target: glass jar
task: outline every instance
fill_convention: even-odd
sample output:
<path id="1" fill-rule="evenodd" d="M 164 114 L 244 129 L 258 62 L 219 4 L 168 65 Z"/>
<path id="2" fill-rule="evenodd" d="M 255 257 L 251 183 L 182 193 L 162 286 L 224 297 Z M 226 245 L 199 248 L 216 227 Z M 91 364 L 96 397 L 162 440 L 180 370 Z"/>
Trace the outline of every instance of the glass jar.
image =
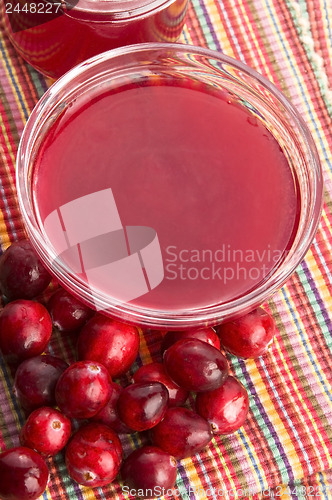
<path id="1" fill-rule="evenodd" d="M 176 42 L 183 29 L 188 0 L 78 0 L 71 4 L 71 0 L 65 2 L 53 0 L 1 0 L 2 17 L 6 31 L 11 42 L 19 54 L 35 68 L 48 77 L 55 79 L 80 62 L 97 54 L 120 46 L 144 42 Z"/>

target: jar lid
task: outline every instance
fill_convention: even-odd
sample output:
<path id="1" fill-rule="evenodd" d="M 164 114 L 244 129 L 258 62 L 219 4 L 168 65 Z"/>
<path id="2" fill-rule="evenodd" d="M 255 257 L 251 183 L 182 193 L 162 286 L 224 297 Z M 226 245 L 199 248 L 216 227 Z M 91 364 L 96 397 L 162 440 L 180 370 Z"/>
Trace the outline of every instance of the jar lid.
<path id="1" fill-rule="evenodd" d="M 174 0 L 78 0 L 65 0 L 68 15 L 72 17 L 88 19 L 92 21 L 99 21 L 111 16 L 112 20 L 123 20 L 135 17 L 141 17 L 165 7 L 170 4 L 174 3 Z"/>

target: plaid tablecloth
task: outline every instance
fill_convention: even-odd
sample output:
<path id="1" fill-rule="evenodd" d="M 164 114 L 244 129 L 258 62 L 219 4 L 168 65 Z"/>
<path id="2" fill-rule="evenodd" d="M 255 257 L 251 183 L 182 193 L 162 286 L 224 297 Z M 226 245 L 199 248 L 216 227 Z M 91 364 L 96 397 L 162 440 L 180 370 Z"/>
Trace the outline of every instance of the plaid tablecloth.
<path id="1" fill-rule="evenodd" d="M 228 437 L 216 437 L 204 453 L 179 462 L 177 483 L 172 499 L 235 498 L 332 498 L 332 293 L 331 225 L 332 219 L 332 0 L 191 0 L 187 21 L 181 41 L 215 49 L 246 63 L 264 75 L 285 93 L 303 116 L 313 134 L 324 170 L 325 186 L 323 214 L 317 235 L 305 259 L 283 288 L 265 305 L 276 318 L 278 329 L 274 344 L 266 355 L 256 360 L 243 361 L 230 356 L 231 370 L 245 385 L 250 395 L 250 412 L 248 420 L 239 431 Z M 3 250 L 13 241 L 25 236 L 17 205 L 14 168 L 18 144 L 25 123 L 37 100 L 47 88 L 47 81 L 16 54 L 5 35 L 1 31 L 0 46 L 0 209 L 1 246 Z M 62 457 L 60 453 L 50 464 L 51 475 L 44 499 L 117 499 L 130 498 L 121 491 L 121 483 L 115 482 L 109 487 L 93 490 L 80 487 L 67 476 Z M 13 372 L 0 355 L 0 446 L 2 450 L 18 444 L 18 433 L 24 421 L 23 413 L 12 392 Z M 142 363 L 159 360 L 160 334 L 142 334 L 140 357 L 133 369 Z M 68 360 L 73 360 L 73 347 L 70 340 L 55 333 L 49 351 Z M 133 434 L 124 441 L 125 454 L 139 445 L 139 438 Z"/>

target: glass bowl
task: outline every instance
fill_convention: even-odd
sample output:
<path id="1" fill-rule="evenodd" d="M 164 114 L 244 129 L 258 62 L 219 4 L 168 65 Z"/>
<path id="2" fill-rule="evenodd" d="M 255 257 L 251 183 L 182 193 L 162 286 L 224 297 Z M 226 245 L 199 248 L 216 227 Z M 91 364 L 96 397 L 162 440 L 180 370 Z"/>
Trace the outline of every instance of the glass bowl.
<path id="1" fill-rule="evenodd" d="M 62 285 L 81 300 L 102 313 L 148 328 L 182 329 L 212 325 L 247 312 L 261 304 L 286 282 L 305 255 L 315 235 L 321 214 L 322 198 L 322 173 L 315 145 L 308 129 L 300 115 L 278 89 L 255 71 L 242 63 L 217 52 L 189 45 L 149 43 L 118 48 L 96 56 L 74 68 L 52 85 L 33 110 L 22 135 L 17 158 L 17 186 L 19 203 L 28 235 L 45 265 Z M 240 272 L 225 281 L 225 260 Z M 174 279 L 174 261 L 187 269 L 185 278 L 178 273 Z M 212 265 L 221 264 L 222 281 L 217 274 L 211 277 Z"/>

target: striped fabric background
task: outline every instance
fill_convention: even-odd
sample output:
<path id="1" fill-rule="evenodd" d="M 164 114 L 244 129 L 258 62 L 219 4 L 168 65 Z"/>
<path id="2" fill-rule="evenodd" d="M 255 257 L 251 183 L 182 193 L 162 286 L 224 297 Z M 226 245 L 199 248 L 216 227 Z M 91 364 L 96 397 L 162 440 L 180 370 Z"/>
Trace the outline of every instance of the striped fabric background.
<path id="1" fill-rule="evenodd" d="M 245 385 L 250 395 L 250 415 L 244 426 L 232 436 L 214 439 L 204 453 L 180 462 L 174 499 L 235 498 L 332 498 L 332 282 L 331 233 L 332 213 L 332 5 L 331 0 L 191 0 L 187 21 L 182 37 L 183 42 L 205 46 L 225 53 L 248 64 L 268 78 L 287 95 L 305 119 L 314 137 L 324 169 L 325 187 L 323 215 L 316 238 L 305 259 L 285 286 L 265 306 L 273 313 L 279 329 L 273 345 L 265 357 L 245 362 L 230 356 L 232 371 Z M 14 170 L 18 142 L 25 123 L 37 100 L 47 88 L 46 80 L 19 58 L 1 31 L 0 46 L 0 195 L 0 226 L 2 251 L 13 241 L 23 237 L 24 232 L 17 206 Z M 66 475 L 62 456 L 58 455 L 50 464 L 51 480 L 44 499 L 116 499 L 131 498 L 121 492 L 121 485 L 116 482 L 107 488 L 92 490 L 81 488 Z M 12 371 L 0 356 L 0 449 L 4 449 L 18 444 L 18 431 L 25 420 L 12 392 Z M 132 371 L 140 364 L 159 360 L 158 348 L 161 335 L 156 333 L 142 335 L 140 357 Z M 73 351 L 70 339 L 55 334 L 49 351 L 72 361 Z M 131 435 L 123 442 L 126 453 L 140 444 L 137 435 Z"/>

